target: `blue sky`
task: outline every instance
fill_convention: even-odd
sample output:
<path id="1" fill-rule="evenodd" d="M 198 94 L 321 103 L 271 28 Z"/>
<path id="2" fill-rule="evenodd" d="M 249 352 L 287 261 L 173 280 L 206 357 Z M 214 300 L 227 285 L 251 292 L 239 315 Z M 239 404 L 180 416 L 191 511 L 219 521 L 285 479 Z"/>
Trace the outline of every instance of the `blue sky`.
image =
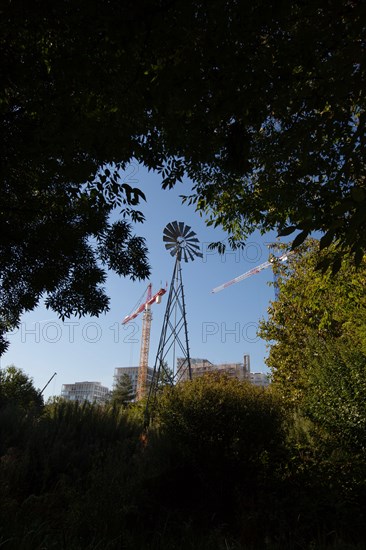
<path id="1" fill-rule="evenodd" d="M 244 353 L 250 354 L 252 372 L 267 372 L 264 360 L 267 353 L 266 344 L 255 335 L 259 320 L 266 316 L 269 302 L 274 299 L 274 288 L 268 284 L 274 279 L 270 268 L 216 294 L 210 293 L 213 288 L 268 260 L 267 244 L 276 240 L 275 232 L 262 236 L 256 233 L 250 237 L 244 250 L 226 253 L 223 257 L 207 248 L 209 243 L 227 237 L 222 230 L 207 227 L 203 219 L 190 206 L 182 205 L 179 195 L 190 193 L 189 181 L 179 184 L 172 190 L 161 190 L 160 177 L 133 163 L 126 170 L 126 181 L 142 189 L 148 201 L 140 206 L 146 217 L 144 224 L 136 224 L 136 233 L 146 238 L 149 255 L 153 293 L 170 281 L 175 261 L 166 250 L 162 239 L 164 226 L 173 220 L 182 221 L 192 227 L 200 241 L 203 257 L 182 265 L 191 357 L 206 358 L 214 363 L 241 362 Z M 23 316 L 20 328 L 9 335 L 10 347 L 1 359 L 1 368 L 13 363 L 32 377 L 37 388 L 42 388 L 53 374 L 57 374 L 44 392 L 45 398 L 60 394 L 62 384 L 94 379 L 111 388 L 115 367 L 138 365 L 140 349 L 141 318 L 137 317 L 131 325 L 121 326 L 121 320 L 130 313 L 146 289 L 148 282 L 133 282 L 110 273 L 105 287 L 111 299 L 109 312 L 101 317 L 74 318 L 62 323 L 54 313 L 41 305 L 34 311 Z M 153 316 L 150 349 L 150 366 L 154 364 L 166 303 L 166 294 L 161 303 L 152 305 Z"/>

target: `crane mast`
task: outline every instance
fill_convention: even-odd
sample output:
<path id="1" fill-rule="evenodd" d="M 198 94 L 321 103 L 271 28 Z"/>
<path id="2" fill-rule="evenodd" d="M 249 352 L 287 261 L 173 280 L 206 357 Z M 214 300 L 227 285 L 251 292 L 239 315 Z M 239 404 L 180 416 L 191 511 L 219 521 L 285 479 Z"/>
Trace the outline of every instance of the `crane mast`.
<path id="1" fill-rule="evenodd" d="M 136 391 L 136 400 L 140 400 L 146 395 L 147 383 L 148 363 L 152 315 L 150 307 L 153 303 L 160 303 L 162 295 L 166 294 L 166 289 L 161 288 L 157 293 L 152 296 L 152 284 L 149 283 L 145 302 L 138 307 L 134 312 L 123 319 L 122 324 L 125 324 L 134 319 L 143 311 L 142 330 L 139 367 L 138 370 L 137 386 Z"/>
<path id="2" fill-rule="evenodd" d="M 148 362 L 150 342 L 151 325 L 152 315 L 151 311 L 150 306 L 146 306 L 142 321 L 142 336 L 138 374 L 136 396 L 136 401 L 141 399 L 146 395 L 147 382 Z"/>

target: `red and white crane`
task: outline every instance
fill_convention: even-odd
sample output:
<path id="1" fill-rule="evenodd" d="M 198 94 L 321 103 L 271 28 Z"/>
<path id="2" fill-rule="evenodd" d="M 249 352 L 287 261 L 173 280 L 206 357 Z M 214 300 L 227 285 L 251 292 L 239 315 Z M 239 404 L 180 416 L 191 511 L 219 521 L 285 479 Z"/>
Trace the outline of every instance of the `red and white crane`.
<path id="1" fill-rule="evenodd" d="M 160 290 L 152 296 L 152 285 L 150 282 L 147 288 L 146 300 L 132 313 L 128 315 L 123 319 L 122 324 L 124 325 L 134 319 L 143 311 L 144 311 L 142 323 L 142 331 L 140 355 L 136 395 L 136 401 L 144 397 L 146 393 L 147 383 L 148 361 L 150 342 L 151 325 L 152 315 L 150 307 L 153 303 L 161 303 L 161 297 L 166 293 L 166 289 L 160 288 Z"/>
<path id="2" fill-rule="evenodd" d="M 254 275 L 273 265 L 274 262 L 283 262 L 287 261 L 289 255 L 293 254 L 293 251 L 290 251 L 278 257 L 274 257 L 267 261 L 238 276 L 233 279 L 213 289 L 211 293 L 216 293 L 230 286 Z"/>

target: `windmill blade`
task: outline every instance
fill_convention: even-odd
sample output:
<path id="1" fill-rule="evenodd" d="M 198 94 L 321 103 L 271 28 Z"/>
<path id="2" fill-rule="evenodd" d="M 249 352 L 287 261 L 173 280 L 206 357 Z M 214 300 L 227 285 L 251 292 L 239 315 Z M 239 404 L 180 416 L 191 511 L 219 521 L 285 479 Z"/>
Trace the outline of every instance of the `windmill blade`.
<path id="1" fill-rule="evenodd" d="M 186 237 L 185 232 L 186 234 L 186 228 L 189 226 L 184 226 L 186 225 L 182 222 L 178 222 L 179 230 L 180 234 L 182 237 Z"/>
<path id="2" fill-rule="evenodd" d="M 195 244 L 190 241 L 189 240 L 188 245 L 189 247 L 198 251 L 200 251 L 200 246 L 199 246 Z"/>
<path id="3" fill-rule="evenodd" d="M 169 242 L 164 246 L 168 249 L 173 248 L 171 247 L 175 247 L 177 246 L 175 242 Z"/>
<path id="4" fill-rule="evenodd" d="M 176 242 L 176 240 L 174 236 L 175 235 L 167 234 L 163 236 L 163 241 L 166 242 Z"/>
<path id="5" fill-rule="evenodd" d="M 200 248 L 195 246 L 196 245 L 189 245 L 189 248 L 192 253 L 193 254 L 198 257 L 202 258 L 203 256 L 202 252 L 200 252 Z"/>
<path id="6" fill-rule="evenodd" d="M 170 247 L 166 246 L 167 251 L 170 252 L 171 255 L 173 255 L 177 253 L 177 249 L 178 250 L 176 245 L 171 245 Z"/>
<path id="7" fill-rule="evenodd" d="M 168 232 L 172 234 L 173 236 L 174 232 L 174 228 L 172 224 L 172 222 L 171 222 L 167 224 L 164 230 L 164 232 Z"/>
<path id="8" fill-rule="evenodd" d="M 175 222 L 172 222 L 172 227 L 173 225 L 174 231 L 176 236 L 179 236 L 180 232 L 179 230 L 179 226 L 177 221 L 173 221 Z"/>
<path id="9" fill-rule="evenodd" d="M 186 250 L 190 260 L 193 260 L 194 259 L 193 254 L 189 248 L 186 249 Z"/>

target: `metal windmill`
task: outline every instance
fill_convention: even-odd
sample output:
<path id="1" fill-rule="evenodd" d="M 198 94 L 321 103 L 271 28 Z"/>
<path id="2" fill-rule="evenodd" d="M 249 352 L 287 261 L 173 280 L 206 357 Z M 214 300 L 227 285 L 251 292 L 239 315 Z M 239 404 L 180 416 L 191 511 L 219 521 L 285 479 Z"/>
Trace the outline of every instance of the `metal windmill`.
<path id="1" fill-rule="evenodd" d="M 153 379 L 150 389 L 148 398 L 147 409 L 151 409 L 155 401 L 157 392 L 162 383 L 173 385 L 181 379 L 191 379 L 191 370 L 185 302 L 184 296 L 182 275 L 181 260 L 192 261 L 197 257 L 202 257 L 195 232 L 182 222 L 173 221 L 166 226 L 163 232 L 163 239 L 166 248 L 175 259 L 175 261 L 161 334 L 154 369 Z M 172 368 L 168 367 L 168 357 L 172 359 Z M 179 362 L 178 364 L 176 354 L 177 348 L 179 353 Z"/>

